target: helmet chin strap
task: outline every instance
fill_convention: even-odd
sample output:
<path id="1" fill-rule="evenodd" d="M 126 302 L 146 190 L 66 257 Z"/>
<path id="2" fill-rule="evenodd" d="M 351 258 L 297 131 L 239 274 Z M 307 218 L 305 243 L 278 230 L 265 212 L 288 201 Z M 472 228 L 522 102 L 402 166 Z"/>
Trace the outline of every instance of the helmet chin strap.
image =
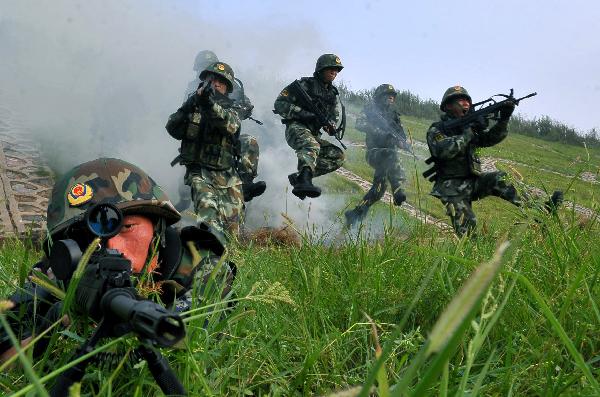
<path id="1" fill-rule="evenodd" d="M 159 217 L 154 226 L 154 235 L 152 239 L 148 248 L 148 252 L 144 266 L 139 274 L 145 274 L 150 265 L 155 257 L 157 257 L 160 250 L 161 249 L 166 247 L 166 238 L 165 234 L 166 230 L 166 223 L 164 218 Z"/>

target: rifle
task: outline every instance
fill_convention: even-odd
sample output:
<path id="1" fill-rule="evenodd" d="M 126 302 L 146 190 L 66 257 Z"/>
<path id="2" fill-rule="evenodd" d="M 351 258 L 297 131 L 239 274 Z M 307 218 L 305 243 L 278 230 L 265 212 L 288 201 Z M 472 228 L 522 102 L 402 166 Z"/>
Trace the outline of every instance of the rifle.
<path id="1" fill-rule="evenodd" d="M 103 338 L 117 337 L 133 332 L 139 339 L 142 344 L 135 349 L 135 355 L 147 361 L 149 368 L 161 390 L 167 395 L 187 395 L 185 390 L 168 362 L 154 346 L 172 346 L 185 336 L 184 323 L 179 315 L 152 301 L 139 298 L 131 279 L 131 262 L 116 250 L 106 248 L 107 240 L 119 233 L 123 223 L 123 216 L 120 210 L 112 204 L 101 203 L 89 208 L 84 215 L 83 223 L 87 228 L 86 232 L 101 238 L 100 248 L 93 253 L 83 272 L 75 290 L 74 301 L 75 309 L 83 315 L 99 321 L 98 325 L 90 338 L 77 348 L 73 361 L 93 351 L 96 344 Z M 67 239 L 55 242 L 48 262 L 57 279 L 62 281 L 66 284 L 70 283 L 75 269 L 82 255 L 78 245 L 75 241 Z M 83 378 L 87 366 L 94 358 L 88 358 L 71 367 L 58 378 L 51 392 L 52 397 L 68 396 L 70 386 Z"/>
<path id="2" fill-rule="evenodd" d="M 263 125 L 264 124 L 262 121 L 258 120 L 251 116 L 251 114 L 253 107 L 254 106 L 250 105 L 252 107 L 247 107 L 240 104 L 234 104 L 233 108 L 234 107 L 243 110 L 243 111 L 248 113 L 247 119 L 249 119 L 253 121 L 259 125 Z M 244 100 L 245 96 L 244 86 L 241 80 L 237 78 L 234 78 L 234 80 L 239 86 L 240 87 L 242 100 Z"/>
<path id="3" fill-rule="evenodd" d="M 512 95 L 514 91 L 511 87 L 509 94 L 496 94 L 485 100 L 474 104 L 470 107 L 469 112 L 462 117 L 448 120 L 438 123 L 438 128 L 443 131 L 449 130 L 460 127 L 464 127 L 476 123 L 481 124 L 482 120 L 486 122 L 490 120 L 490 119 L 498 121 L 499 119 L 498 113 L 502 107 L 509 103 L 513 103 L 518 106 L 520 101 L 537 95 L 536 91 L 521 98 L 516 98 Z M 507 98 L 501 101 L 497 101 L 493 98 L 497 96 Z M 484 107 L 483 105 L 492 101 L 492 104 Z M 474 109 L 478 106 L 482 106 L 479 110 Z"/>
<path id="4" fill-rule="evenodd" d="M 367 114 L 367 117 L 375 118 L 376 122 L 390 135 L 391 135 L 399 141 L 404 143 L 405 146 L 408 147 L 407 137 L 402 125 L 394 120 L 389 120 L 385 118 L 381 112 L 379 112 L 375 109 L 370 109 Z"/>
<path id="5" fill-rule="evenodd" d="M 342 142 L 345 131 L 346 123 L 345 105 L 340 101 L 342 112 L 341 124 L 337 128 L 335 123 L 328 118 L 322 104 L 316 103 L 304 89 L 298 80 L 296 80 L 289 86 L 296 94 L 304 108 L 316 115 L 321 127 L 325 127 L 328 134 L 336 139 L 344 149 L 348 149 Z"/>
<path id="6" fill-rule="evenodd" d="M 498 114 L 503 106 L 509 103 L 513 103 L 518 106 L 520 101 L 537 95 L 536 91 L 520 98 L 514 98 L 514 91 L 511 87 L 509 94 L 496 94 L 485 100 L 476 103 L 471 106 L 468 113 L 462 117 L 448 120 L 437 123 L 437 127 L 443 132 L 459 128 L 463 129 L 474 124 L 480 127 L 487 126 L 490 120 L 500 121 Z M 431 168 L 422 173 L 423 176 L 431 181 L 435 179 L 436 165 L 434 164 Z M 432 156 L 424 161 L 429 165 L 435 162 L 435 158 Z M 493 97 L 502 97 L 506 99 L 497 102 Z M 493 103 L 487 106 L 482 106 L 489 102 Z M 480 109 L 475 110 L 476 106 L 481 106 Z"/>

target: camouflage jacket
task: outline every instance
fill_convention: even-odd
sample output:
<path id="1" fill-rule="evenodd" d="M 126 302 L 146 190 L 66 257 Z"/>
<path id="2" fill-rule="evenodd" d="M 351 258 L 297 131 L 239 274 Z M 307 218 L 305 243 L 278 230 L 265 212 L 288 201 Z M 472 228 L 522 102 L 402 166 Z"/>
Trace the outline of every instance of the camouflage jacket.
<path id="1" fill-rule="evenodd" d="M 441 130 L 441 123 L 451 117 L 446 114 L 441 116 L 441 122 L 433 123 L 427 133 L 427 141 L 430 152 L 435 164 L 437 181 L 455 178 L 465 178 L 481 175 L 481 163 L 476 151 L 477 148 L 493 146 L 502 141 L 508 134 L 506 121 L 498 121 L 492 128 L 467 126 L 453 130 L 445 131 Z"/>
<path id="2" fill-rule="evenodd" d="M 179 163 L 186 166 L 188 171 L 201 173 L 203 169 L 219 172 L 229 170 L 234 170 L 239 154 L 239 134 L 241 123 L 237 112 L 231 108 L 232 102 L 229 98 L 217 95 L 215 101 L 209 106 L 199 106 L 197 95 L 192 95 L 176 112 L 170 116 L 166 126 L 168 133 L 176 139 L 181 140 L 180 153 L 172 164 Z M 227 184 L 237 184 L 238 180 Z"/>
<path id="3" fill-rule="evenodd" d="M 229 98 L 233 101 L 232 108 L 236 110 L 240 119 L 245 120 L 249 118 L 252 114 L 252 110 L 254 109 L 254 106 L 250 100 L 245 94 L 241 84 L 236 78 L 233 90 L 229 95 Z M 196 92 L 201 82 L 199 78 L 197 78 L 189 83 L 186 92 L 186 99 Z"/>
<path id="4" fill-rule="evenodd" d="M 290 84 L 281 91 L 274 103 L 274 112 L 282 117 L 282 123 L 287 124 L 292 121 L 298 122 L 304 125 L 313 132 L 314 135 L 319 135 L 322 125 L 315 119 L 314 114 L 307 109 L 303 108 L 299 100 L 294 94 Z M 339 111 L 337 107 L 338 96 L 339 94 L 337 88 L 331 84 L 322 83 L 318 78 L 312 77 L 304 77 L 299 80 L 301 85 L 306 91 L 313 101 L 318 107 L 322 108 L 325 114 L 330 121 L 337 123 L 339 118 Z"/>
<path id="5" fill-rule="evenodd" d="M 356 121 L 356 129 L 366 133 L 366 144 L 368 149 L 377 148 L 396 148 L 400 147 L 407 148 L 408 146 L 407 139 L 401 122 L 399 113 L 393 106 L 382 108 L 371 102 L 365 106 Z"/>

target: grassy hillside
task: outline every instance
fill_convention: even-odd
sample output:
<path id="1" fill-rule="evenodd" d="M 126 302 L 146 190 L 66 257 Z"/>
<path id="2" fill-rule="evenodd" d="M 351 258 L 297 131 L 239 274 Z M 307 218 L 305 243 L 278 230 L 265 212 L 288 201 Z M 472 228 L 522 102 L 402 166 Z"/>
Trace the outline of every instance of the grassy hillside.
<path id="1" fill-rule="evenodd" d="M 425 227 L 391 205 L 377 203 L 370 216 L 377 226 L 384 220 L 383 234 L 374 241 L 344 230 L 331 242 L 330 236 L 305 236 L 300 245 L 259 244 L 252 242 L 234 247 L 229 257 L 239 266 L 234 309 L 224 317 L 224 304 L 213 306 L 218 294 L 207 293 L 187 321 L 188 339 L 176 349 L 163 350 L 191 395 L 268 395 L 281 396 L 326 395 L 351 388 L 350 395 L 367 395 L 373 386 L 379 395 L 494 396 L 551 396 L 600 395 L 600 307 L 600 231 L 597 221 L 563 209 L 556 218 L 530 209 L 522 213 L 497 198 L 490 198 L 474 204 L 480 223 L 478 236 L 461 240 L 431 227 Z M 567 189 L 566 198 L 597 210 L 598 185 L 574 178 L 583 171 L 597 174 L 600 164 L 600 151 L 548 142 L 512 134 L 502 143 L 482 155 L 519 162 L 497 164 L 530 186 Z M 88 369 L 80 395 L 109 396 L 161 395 L 145 365 L 121 361 L 135 344 L 131 338 L 121 338 L 110 347 L 106 341 L 99 345 L 119 354 L 114 363 L 92 364 Z M 19 365 L 1 367 L 0 388 L 2 395 L 44 395 L 32 381 L 51 384 L 53 375 L 66 369 L 73 350 L 90 331 L 74 323 L 67 332 L 61 332 L 48 357 L 30 362 L 33 371 L 25 374 Z M 22 282 L 28 267 L 40 253 L 20 241 L 5 241 L 0 251 L 0 291 L 4 297 Z M 432 185 L 420 176 L 426 164 L 408 155 L 404 156 L 409 202 L 445 221 L 444 207 L 428 193 Z M 363 192 L 336 174 L 317 179 L 328 194 L 346 194 L 348 206 L 357 203 Z M 369 180 L 373 174 L 360 147 L 350 147 L 346 167 Z M 404 121 L 415 138 L 422 141 L 430 121 L 406 117 Z M 346 137 L 353 141 L 364 140 L 360 133 L 350 128 Z M 426 155 L 426 150 L 417 148 L 418 155 Z M 510 246 L 499 249 L 506 240 Z"/>

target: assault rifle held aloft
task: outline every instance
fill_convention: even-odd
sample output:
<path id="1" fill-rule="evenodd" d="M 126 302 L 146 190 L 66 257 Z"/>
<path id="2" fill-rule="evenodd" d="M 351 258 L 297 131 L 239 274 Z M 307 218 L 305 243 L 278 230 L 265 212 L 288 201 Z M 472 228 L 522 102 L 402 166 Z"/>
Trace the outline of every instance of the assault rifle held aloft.
<path id="1" fill-rule="evenodd" d="M 316 115 L 317 119 L 321 126 L 326 130 L 328 134 L 336 139 L 344 149 L 348 149 L 342 142 L 343 137 L 345 132 L 346 122 L 345 106 L 341 102 L 342 116 L 341 122 L 339 127 L 336 127 L 335 123 L 328 118 L 322 104 L 316 103 L 304 89 L 298 80 L 295 80 L 290 86 L 291 89 L 300 101 L 303 107 L 310 112 Z"/>
<path id="2" fill-rule="evenodd" d="M 473 125 L 479 128 L 486 128 L 490 120 L 494 120 L 498 121 L 500 118 L 498 114 L 503 107 L 510 103 L 518 106 L 520 101 L 537 95 L 536 91 L 521 98 L 514 98 L 514 91 L 511 87 L 509 94 L 497 94 L 483 101 L 473 104 L 470 108 L 468 113 L 461 117 L 443 121 L 437 124 L 437 128 L 443 132 L 458 128 L 464 128 Z M 435 158 L 432 156 L 425 161 L 427 165 L 434 164 L 431 168 L 422 173 L 423 177 L 427 178 L 431 181 L 435 181 L 437 168 L 435 164 Z M 504 100 L 496 101 L 493 97 L 501 97 L 505 98 Z M 493 103 L 487 106 L 483 106 L 489 102 Z M 480 109 L 474 110 L 478 106 L 482 106 Z"/>
<path id="3" fill-rule="evenodd" d="M 536 91 L 521 98 L 515 98 L 513 94 L 514 90 L 511 88 L 509 94 L 497 94 L 483 101 L 473 104 L 465 115 L 459 118 L 451 119 L 438 123 L 438 128 L 442 131 L 449 130 L 460 127 L 464 127 L 475 124 L 487 123 L 490 119 L 499 120 L 498 114 L 503 107 L 510 103 L 518 105 L 520 101 L 537 95 Z M 497 102 L 493 97 L 502 97 L 506 99 Z M 491 102 L 492 104 L 489 105 L 476 110 L 475 108 Z"/>

